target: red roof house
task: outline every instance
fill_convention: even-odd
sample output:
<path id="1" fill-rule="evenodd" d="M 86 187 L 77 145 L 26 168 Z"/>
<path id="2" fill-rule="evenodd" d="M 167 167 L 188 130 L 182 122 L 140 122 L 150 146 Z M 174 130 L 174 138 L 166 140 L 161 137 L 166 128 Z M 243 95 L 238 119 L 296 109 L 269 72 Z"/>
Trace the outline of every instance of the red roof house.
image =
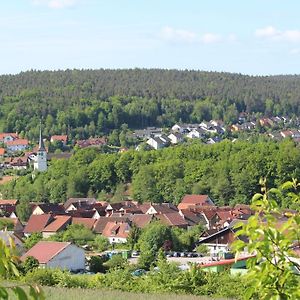
<path id="1" fill-rule="evenodd" d="M 185 195 L 180 203 L 179 202 L 178 209 L 187 209 L 192 207 L 207 206 L 214 206 L 214 204 L 213 202 L 208 195 L 200 195 L 193 194 L 189 195 Z"/>
<path id="2" fill-rule="evenodd" d="M 27 224 L 24 229 L 24 234 L 27 235 L 37 232 L 42 232 L 47 225 L 53 220 L 53 216 L 50 214 L 43 214 L 41 215 L 31 215 L 29 219 Z"/>
<path id="3" fill-rule="evenodd" d="M 85 254 L 83 249 L 79 247 L 68 242 L 60 242 L 44 241 L 40 241 L 21 257 L 21 261 L 25 261 L 27 257 L 31 256 L 35 258 L 39 261 L 40 266 L 45 267 L 66 269 L 72 271 L 77 270 L 81 270 L 85 268 Z"/>
<path id="4" fill-rule="evenodd" d="M 44 237 L 46 238 L 56 233 L 65 229 L 66 229 L 67 226 L 71 224 L 71 219 L 73 219 L 69 216 L 60 215 L 56 216 L 55 216 L 53 221 L 50 223 L 42 230 L 43 236 Z"/>

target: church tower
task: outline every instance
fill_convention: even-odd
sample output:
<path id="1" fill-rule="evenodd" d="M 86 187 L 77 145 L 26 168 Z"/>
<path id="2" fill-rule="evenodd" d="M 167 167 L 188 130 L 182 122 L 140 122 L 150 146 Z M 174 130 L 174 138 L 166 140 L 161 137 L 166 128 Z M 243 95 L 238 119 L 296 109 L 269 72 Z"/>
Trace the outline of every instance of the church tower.
<path id="1" fill-rule="evenodd" d="M 39 145 L 36 158 L 34 162 L 34 170 L 36 170 L 40 172 L 43 172 L 47 170 L 47 154 L 43 140 L 42 135 L 42 126 L 40 123 L 40 132 L 39 141 Z"/>

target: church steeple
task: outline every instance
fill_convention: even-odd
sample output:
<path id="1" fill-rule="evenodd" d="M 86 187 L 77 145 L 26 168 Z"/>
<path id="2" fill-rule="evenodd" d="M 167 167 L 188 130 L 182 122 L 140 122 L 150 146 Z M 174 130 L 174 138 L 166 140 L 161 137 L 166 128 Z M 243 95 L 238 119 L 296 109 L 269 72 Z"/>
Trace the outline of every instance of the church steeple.
<path id="1" fill-rule="evenodd" d="M 40 121 L 40 129 L 39 142 L 39 146 L 38 150 L 40 151 L 44 151 L 46 150 L 45 147 L 42 136 L 42 124 Z"/>
<path id="2" fill-rule="evenodd" d="M 47 153 L 42 136 L 42 123 L 40 123 L 40 128 L 39 143 L 36 157 L 34 161 L 34 170 L 36 170 L 40 172 L 43 172 L 47 170 Z"/>

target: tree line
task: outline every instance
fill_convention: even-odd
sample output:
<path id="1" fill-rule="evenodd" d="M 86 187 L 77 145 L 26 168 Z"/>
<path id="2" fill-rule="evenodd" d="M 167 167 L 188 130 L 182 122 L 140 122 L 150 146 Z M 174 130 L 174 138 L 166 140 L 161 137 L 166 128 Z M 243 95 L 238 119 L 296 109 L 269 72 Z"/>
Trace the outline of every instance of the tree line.
<path id="1" fill-rule="evenodd" d="M 236 121 L 239 113 L 244 111 L 264 115 L 299 115 L 300 111 L 300 76 L 248 76 L 237 74 L 211 72 L 146 69 L 109 70 L 101 69 L 96 70 L 36 71 L 23 72 L 16 75 L 6 75 L 0 76 L 0 129 L 9 132 L 18 132 L 31 140 L 38 138 L 38 125 L 41 117 L 43 118 L 46 136 L 56 134 L 68 134 L 70 138 L 86 138 L 97 135 L 104 135 L 126 123 L 129 128 L 140 128 L 148 126 L 170 126 L 176 122 L 199 122 L 212 119 L 222 119 L 228 124 Z"/>

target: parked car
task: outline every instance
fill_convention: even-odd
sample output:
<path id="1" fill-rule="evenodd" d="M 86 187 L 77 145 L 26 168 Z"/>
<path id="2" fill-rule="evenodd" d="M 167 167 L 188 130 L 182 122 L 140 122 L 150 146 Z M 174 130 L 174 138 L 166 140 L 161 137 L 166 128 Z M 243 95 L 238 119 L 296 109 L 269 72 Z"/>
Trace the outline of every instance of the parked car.
<path id="1" fill-rule="evenodd" d="M 145 274 L 147 272 L 143 269 L 138 269 L 134 271 L 131 273 L 131 275 L 136 276 L 141 276 Z"/>
<path id="2" fill-rule="evenodd" d="M 138 257 L 140 254 L 140 252 L 138 251 L 133 251 L 131 255 L 131 257 Z"/>

